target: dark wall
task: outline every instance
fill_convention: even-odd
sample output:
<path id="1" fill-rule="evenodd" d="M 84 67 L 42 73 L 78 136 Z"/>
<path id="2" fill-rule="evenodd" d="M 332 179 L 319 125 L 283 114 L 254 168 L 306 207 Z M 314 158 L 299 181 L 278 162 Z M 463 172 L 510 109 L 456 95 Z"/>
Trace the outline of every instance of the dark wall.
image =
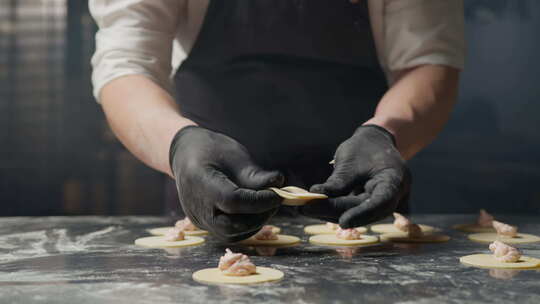
<path id="1" fill-rule="evenodd" d="M 100 214 L 160 214 L 163 206 L 163 176 L 145 167 L 121 147 L 107 127 L 101 110 L 91 96 L 89 60 L 94 48 L 93 37 L 95 26 L 87 11 L 87 3 L 83 0 L 56 1 L 0 0 L 0 189 L 1 215 Z M 533 0 L 466 0 L 468 55 L 466 70 L 463 75 L 460 98 L 451 121 L 436 142 L 410 162 L 415 180 L 411 209 L 418 212 L 474 212 L 481 206 L 493 211 L 540 213 L 540 135 L 538 131 L 540 108 L 539 57 L 540 2 Z"/>
<path id="2" fill-rule="evenodd" d="M 1 204 L 0 215 L 102 214 L 128 214 L 161 213 L 163 202 L 163 176 L 147 168 L 131 156 L 116 140 L 106 125 L 102 110 L 95 102 L 91 94 L 90 75 L 90 60 L 94 47 L 95 24 L 89 15 L 86 0 L 57 0 L 53 1 L 17 0 L 1 0 L 0 5 L 0 200 Z"/>
<path id="3" fill-rule="evenodd" d="M 540 213 L 540 60 L 540 2 L 535 0 L 515 1 L 492 0 L 476 1 L 466 0 L 466 35 L 468 46 L 466 69 L 462 76 L 460 97 L 452 118 L 444 131 L 434 144 L 417 156 L 411 163 L 415 179 L 412 209 L 423 212 L 473 212 L 482 207 L 503 212 Z"/>

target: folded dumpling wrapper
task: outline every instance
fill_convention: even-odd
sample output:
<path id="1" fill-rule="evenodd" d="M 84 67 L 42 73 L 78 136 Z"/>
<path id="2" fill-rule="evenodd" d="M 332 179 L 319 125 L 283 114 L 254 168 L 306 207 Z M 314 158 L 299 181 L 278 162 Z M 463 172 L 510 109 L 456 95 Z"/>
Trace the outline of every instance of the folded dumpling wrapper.
<path id="1" fill-rule="evenodd" d="M 326 194 L 312 193 L 304 189 L 298 187 L 292 186 L 286 186 L 288 187 L 279 188 L 271 187 L 270 190 L 274 191 L 278 195 L 283 198 L 283 205 L 296 206 L 304 205 L 312 200 L 321 199 L 325 199 L 329 197 Z"/>

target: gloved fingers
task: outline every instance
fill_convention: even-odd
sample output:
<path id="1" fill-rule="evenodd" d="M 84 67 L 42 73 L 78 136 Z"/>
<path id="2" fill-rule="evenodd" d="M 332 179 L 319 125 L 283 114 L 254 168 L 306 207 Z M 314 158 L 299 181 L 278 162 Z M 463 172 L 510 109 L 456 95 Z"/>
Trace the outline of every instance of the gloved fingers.
<path id="1" fill-rule="evenodd" d="M 237 188 L 234 192 L 232 196 L 228 198 L 224 205 L 226 210 L 222 209 L 224 211 L 228 213 L 243 214 L 261 213 L 278 208 L 281 204 L 283 199 L 273 191 L 269 190 L 254 190 L 242 188 Z"/>
<path id="2" fill-rule="evenodd" d="M 382 181 L 371 188 L 372 192 L 367 194 L 359 204 L 343 213 L 339 220 L 340 227 L 349 228 L 361 226 L 371 223 L 384 218 L 392 213 L 396 209 L 399 198 L 399 189 L 392 183 Z"/>
<path id="3" fill-rule="evenodd" d="M 218 193 L 218 195 L 210 195 L 217 198 L 214 203 L 218 209 L 229 214 L 262 213 L 279 207 L 283 199 L 270 190 L 255 190 L 240 188 L 223 173 L 217 169 L 213 168 L 207 168 L 205 177 L 202 179 L 206 184 L 205 188 L 211 193 Z M 204 192 L 199 195 L 207 195 Z"/>
<path id="4" fill-rule="evenodd" d="M 229 214 L 218 211 L 214 212 L 214 215 L 209 230 L 214 235 L 220 240 L 226 242 L 234 242 L 246 239 L 258 232 L 262 226 L 266 223 L 271 216 L 277 212 L 277 208 L 263 213 L 255 214 Z"/>
<path id="5" fill-rule="evenodd" d="M 330 222 L 337 223 L 341 214 L 335 209 L 333 205 L 327 198 L 323 200 L 317 200 L 310 202 L 305 205 L 298 207 L 299 213 L 305 216 L 316 218 L 321 220 Z"/>
<path id="6" fill-rule="evenodd" d="M 260 167 L 254 162 L 246 148 L 233 139 L 229 138 L 230 143 L 227 150 L 226 155 L 222 155 L 219 162 L 223 169 L 229 176 L 239 187 L 257 190 L 265 189 L 271 187 L 282 187 L 284 182 L 284 175 L 277 171 L 269 171 Z"/>
<path id="7" fill-rule="evenodd" d="M 381 183 L 387 183 L 392 186 L 398 188 L 402 184 L 403 174 L 401 174 L 395 169 L 389 168 L 380 171 L 369 180 L 365 184 L 364 188 L 367 193 L 372 193 L 377 185 Z"/>
<path id="8" fill-rule="evenodd" d="M 275 187 L 279 188 L 283 187 L 284 182 L 284 178 L 283 174 L 278 171 L 267 171 L 253 163 L 231 173 L 235 176 L 233 178 L 238 186 L 242 188 L 257 190 L 266 189 L 270 187 Z"/>
<path id="9" fill-rule="evenodd" d="M 336 159 L 334 170 L 325 183 L 313 185 L 310 189 L 310 192 L 326 194 L 331 197 L 337 197 L 345 195 L 351 192 L 360 181 L 362 177 L 358 175 L 354 162 L 354 159 Z"/>

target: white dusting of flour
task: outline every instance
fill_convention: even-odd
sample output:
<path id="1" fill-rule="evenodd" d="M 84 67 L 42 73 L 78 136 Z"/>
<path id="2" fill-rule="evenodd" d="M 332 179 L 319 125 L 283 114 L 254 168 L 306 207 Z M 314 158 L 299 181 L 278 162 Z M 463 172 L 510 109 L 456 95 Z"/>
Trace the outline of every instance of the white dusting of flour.
<path id="1" fill-rule="evenodd" d="M 70 237 L 66 229 L 58 229 L 34 231 L 0 235 L 0 263 L 4 263 L 31 258 L 35 258 L 54 255 L 69 253 L 81 252 L 87 250 L 91 247 L 103 247 L 99 244 L 91 244 L 91 242 L 101 237 L 114 231 L 119 231 L 120 229 L 114 226 L 110 226 L 105 228 L 89 233 L 78 236 Z"/>

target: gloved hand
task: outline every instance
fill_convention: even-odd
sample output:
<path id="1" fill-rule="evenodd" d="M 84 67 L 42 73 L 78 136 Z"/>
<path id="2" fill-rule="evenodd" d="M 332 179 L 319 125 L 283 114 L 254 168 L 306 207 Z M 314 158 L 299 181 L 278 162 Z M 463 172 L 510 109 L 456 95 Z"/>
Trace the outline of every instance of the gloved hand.
<path id="1" fill-rule="evenodd" d="M 335 154 L 335 166 L 333 172 L 324 184 L 313 185 L 309 191 L 328 195 L 330 199 L 313 202 L 299 208 L 300 213 L 309 216 L 332 222 L 338 222 L 342 228 L 350 228 L 365 225 L 381 219 L 391 214 L 396 208 L 401 200 L 408 199 L 411 180 L 410 173 L 403 159 L 395 146 L 393 135 L 383 128 L 375 125 L 365 125 L 358 128 L 353 135 L 339 146 Z"/>
<path id="2" fill-rule="evenodd" d="M 263 190 L 269 187 L 282 187 L 284 178 L 282 174 L 276 171 L 266 171 L 256 165 L 250 157 L 246 148 L 235 140 L 225 135 L 194 126 L 190 126 L 182 129 L 176 134 L 171 144 L 169 157 L 171 168 L 175 177 L 179 198 L 184 211 L 193 223 L 198 227 L 209 231 L 223 241 L 233 242 L 247 238 L 258 231 L 278 209 L 283 199 L 270 190 Z"/>

